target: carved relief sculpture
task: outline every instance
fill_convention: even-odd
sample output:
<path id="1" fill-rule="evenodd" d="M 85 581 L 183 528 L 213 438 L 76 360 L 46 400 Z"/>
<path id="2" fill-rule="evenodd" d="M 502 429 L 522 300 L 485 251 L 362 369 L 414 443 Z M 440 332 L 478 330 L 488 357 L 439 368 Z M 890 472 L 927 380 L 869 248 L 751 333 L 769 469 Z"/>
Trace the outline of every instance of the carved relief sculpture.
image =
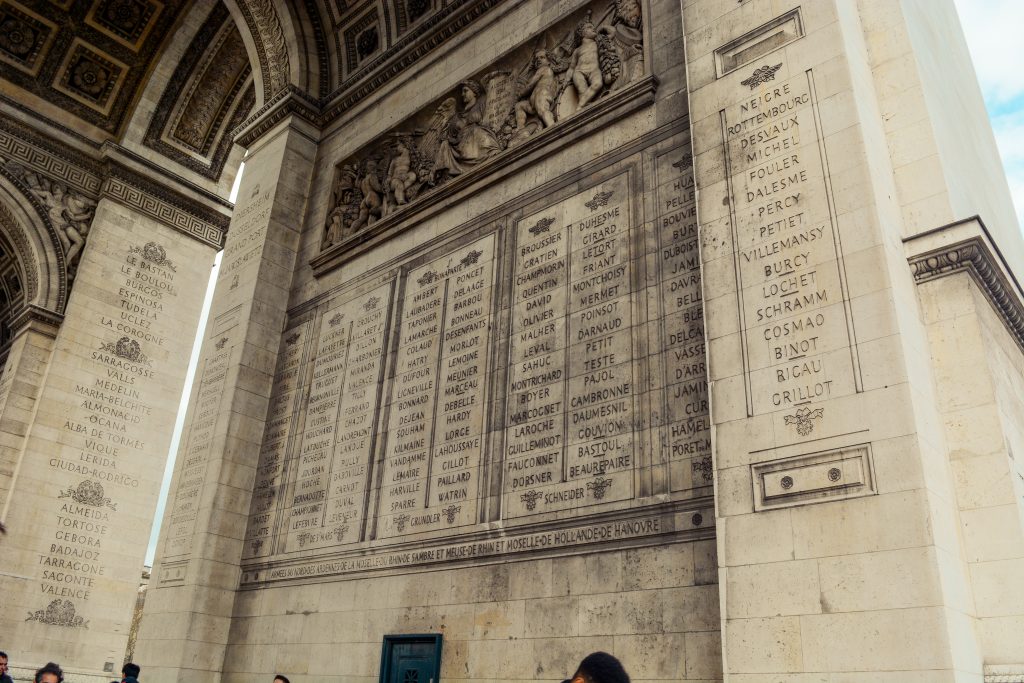
<path id="1" fill-rule="evenodd" d="M 60 181 L 51 179 L 37 172 L 29 170 L 14 162 L 9 162 L 6 168 L 20 178 L 28 189 L 44 207 L 62 245 L 65 255 L 69 279 L 73 279 L 76 272 L 79 259 L 87 237 L 95 209 L 95 202 L 69 189 L 67 185 Z"/>
<path id="2" fill-rule="evenodd" d="M 342 242 L 420 197 L 563 121 L 615 91 L 640 78 L 644 73 L 641 5 L 638 0 L 614 0 L 597 13 L 592 7 L 564 20 L 528 44 L 524 44 L 478 76 L 461 82 L 455 89 L 385 136 L 338 165 L 324 230 L 323 249 Z"/>

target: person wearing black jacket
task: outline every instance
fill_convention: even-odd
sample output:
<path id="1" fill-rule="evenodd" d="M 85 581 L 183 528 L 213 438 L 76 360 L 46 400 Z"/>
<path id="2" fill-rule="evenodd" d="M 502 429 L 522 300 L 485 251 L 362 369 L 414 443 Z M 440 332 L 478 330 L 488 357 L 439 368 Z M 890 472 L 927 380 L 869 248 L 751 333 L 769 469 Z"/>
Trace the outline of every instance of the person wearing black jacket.
<path id="1" fill-rule="evenodd" d="M 0 683 L 13 683 L 13 680 L 7 672 L 8 666 L 8 655 L 4 652 L 0 651 Z"/>
<path id="2" fill-rule="evenodd" d="M 138 678 L 141 668 L 139 665 L 129 662 L 124 665 L 122 669 L 122 683 L 139 683 Z"/>

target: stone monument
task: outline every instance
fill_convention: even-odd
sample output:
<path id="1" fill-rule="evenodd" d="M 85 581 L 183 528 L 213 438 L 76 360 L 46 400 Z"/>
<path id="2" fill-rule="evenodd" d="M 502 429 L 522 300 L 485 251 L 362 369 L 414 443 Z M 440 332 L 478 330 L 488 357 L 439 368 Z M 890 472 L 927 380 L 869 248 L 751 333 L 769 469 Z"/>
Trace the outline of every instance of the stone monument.
<path id="1" fill-rule="evenodd" d="M 660 0 L 370 0 L 360 3 L 274 3 L 258 1 L 160 9 L 181 16 L 120 142 L 99 148 L 121 164 L 168 168 L 166 184 L 213 211 L 243 148 L 246 165 L 231 216 L 134 655 L 147 681 L 233 683 L 285 674 L 294 682 L 562 681 L 591 650 L 614 652 L 636 681 L 1008 682 L 1024 680 L 1024 592 L 1016 580 L 1024 567 L 1024 375 L 1024 247 L 952 2 Z M 9 518 L 17 536 L 19 602 L 3 616 L 21 659 L 37 661 L 59 642 L 83 673 L 103 674 L 97 637 L 127 636 L 139 567 L 130 563 L 140 529 L 117 516 L 156 487 L 160 457 L 132 459 L 170 431 L 171 368 L 181 368 L 205 266 L 213 249 L 153 221 L 138 243 L 95 238 L 124 205 L 95 192 L 63 208 L 65 261 L 78 259 L 73 296 L 56 338 L 30 431 L 8 461 L 15 463 Z M 113 281 L 142 269 L 175 290 L 181 323 L 153 329 L 176 353 L 144 339 L 104 337 Z M 66 503 L 82 506 L 77 522 L 99 525 L 103 574 L 88 597 L 40 595 Z M 115 457 L 91 452 L 87 405 L 74 389 L 106 363 L 130 364 L 148 375 L 109 408 L 136 415 Z M 118 482 L 70 481 L 83 457 L 116 459 Z M 99 198 L 83 248 L 77 239 L 94 195 Z"/>

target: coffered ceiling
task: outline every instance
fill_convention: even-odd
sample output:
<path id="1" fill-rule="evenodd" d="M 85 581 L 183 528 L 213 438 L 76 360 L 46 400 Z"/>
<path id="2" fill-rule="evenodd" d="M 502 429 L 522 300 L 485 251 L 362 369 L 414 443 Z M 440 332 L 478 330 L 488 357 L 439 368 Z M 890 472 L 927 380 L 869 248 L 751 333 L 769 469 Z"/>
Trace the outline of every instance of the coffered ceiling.
<path id="1" fill-rule="evenodd" d="M 115 136 L 126 120 L 138 89 L 144 84 L 151 64 L 183 8 L 186 0 L 0 0 L 0 77 L 8 83 L 3 92 L 14 105 L 31 109 L 35 97 L 57 106 L 68 114 Z"/>

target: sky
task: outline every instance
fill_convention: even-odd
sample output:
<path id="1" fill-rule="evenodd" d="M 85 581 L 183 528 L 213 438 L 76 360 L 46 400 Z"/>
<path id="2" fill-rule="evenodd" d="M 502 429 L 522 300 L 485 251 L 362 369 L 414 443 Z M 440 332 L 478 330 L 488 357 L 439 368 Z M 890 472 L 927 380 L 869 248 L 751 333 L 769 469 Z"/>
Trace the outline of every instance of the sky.
<path id="1" fill-rule="evenodd" d="M 1006 171 L 1020 223 L 1024 226 L 1024 40 L 1020 35 L 1024 22 L 1024 0 L 953 0 L 958 10 Z M 168 459 L 145 564 L 152 566 L 175 458 L 181 435 L 188 395 L 194 375 L 200 347 L 201 334 L 195 344 Z M 199 329 L 204 330 L 209 311 L 220 254 L 218 254 L 207 293 Z M 244 166 L 237 175 L 230 199 L 234 202 Z"/>
<path id="2" fill-rule="evenodd" d="M 1024 0 L 955 0 L 978 77 L 980 82 L 1014 199 L 1019 221 L 1024 225 L 1024 42 L 1020 33 L 1024 25 Z"/>

